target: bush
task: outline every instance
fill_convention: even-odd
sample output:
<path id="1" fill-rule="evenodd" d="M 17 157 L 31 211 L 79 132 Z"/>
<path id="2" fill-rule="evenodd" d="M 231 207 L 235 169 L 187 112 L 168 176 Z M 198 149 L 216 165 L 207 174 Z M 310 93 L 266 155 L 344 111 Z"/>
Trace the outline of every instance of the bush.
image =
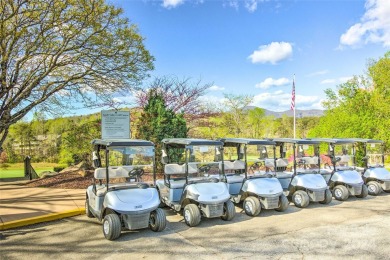
<path id="1" fill-rule="evenodd" d="M 0 168 L 4 170 L 5 170 L 10 167 L 10 165 L 6 163 L 0 163 Z"/>

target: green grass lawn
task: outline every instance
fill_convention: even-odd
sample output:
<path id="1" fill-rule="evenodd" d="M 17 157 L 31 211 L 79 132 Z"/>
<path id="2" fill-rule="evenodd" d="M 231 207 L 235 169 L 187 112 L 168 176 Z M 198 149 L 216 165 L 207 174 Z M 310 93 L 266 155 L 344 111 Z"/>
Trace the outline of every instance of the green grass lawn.
<path id="1" fill-rule="evenodd" d="M 0 178 L 11 178 L 24 177 L 24 164 L 22 163 L 17 163 L 13 164 L 10 164 L 10 167 L 6 169 L 0 169 Z M 53 163 L 32 163 L 33 169 L 37 172 L 38 176 L 41 172 L 48 171 L 53 171 L 53 168 L 59 164 Z"/>

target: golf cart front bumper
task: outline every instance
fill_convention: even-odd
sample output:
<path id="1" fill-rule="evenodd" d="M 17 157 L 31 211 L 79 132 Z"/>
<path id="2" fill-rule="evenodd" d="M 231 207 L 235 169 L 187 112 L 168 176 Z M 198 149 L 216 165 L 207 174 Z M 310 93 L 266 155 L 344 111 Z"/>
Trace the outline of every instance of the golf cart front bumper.
<path id="1" fill-rule="evenodd" d="M 127 229 L 131 230 L 138 229 L 147 228 L 149 225 L 150 216 L 150 212 L 146 212 L 148 213 L 137 214 L 133 214 L 131 215 L 125 214 L 121 215 L 122 221 Z"/>
<path id="2" fill-rule="evenodd" d="M 354 196 L 359 195 L 362 193 L 362 189 L 363 183 L 359 183 L 361 184 L 346 184 L 346 186 L 350 194 Z"/>
<path id="3" fill-rule="evenodd" d="M 382 189 L 388 191 L 386 190 L 390 190 L 390 180 L 384 180 L 380 181 L 380 182 Z"/>
<path id="4" fill-rule="evenodd" d="M 222 203 L 220 204 L 200 204 L 200 207 L 203 214 L 208 218 L 210 218 L 219 217 L 223 215 L 223 208 L 224 204 Z"/>
<path id="5" fill-rule="evenodd" d="M 325 190 L 327 189 L 323 189 L 319 190 L 307 190 L 307 193 L 310 199 L 310 201 L 317 202 L 326 200 L 325 199 Z"/>
<path id="6" fill-rule="evenodd" d="M 274 209 L 279 207 L 279 202 L 281 193 L 280 195 L 269 197 L 259 197 L 259 198 L 262 208 L 267 209 Z"/>

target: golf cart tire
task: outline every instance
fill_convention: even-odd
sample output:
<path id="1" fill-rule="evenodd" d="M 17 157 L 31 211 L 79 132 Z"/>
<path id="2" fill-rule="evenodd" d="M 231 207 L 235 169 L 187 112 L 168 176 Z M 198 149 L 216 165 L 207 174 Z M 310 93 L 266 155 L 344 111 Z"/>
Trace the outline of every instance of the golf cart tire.
<path id="1" fill-rule="evenodd" d="M 157 208 L 157 209 L 152 212 L 151 211 L 150 217 L 149 226 L 152 231 L 156 232 L 160 232 L 165 229 L 166 225 L 166 216 L 164 212 L 161 208 Z"/>
<path id="2" fill-rule="evenodd" d="M 201 219 L 201 214 L 200 210 L 196 204 L 187 204 L 184 208 L 183 213 L 184 219 L 186 224 L 191 227 L 197 226 L 200 223 Z"/>
<path id="3" fill-rule="evenodd" d="M 310 200 L 308 195 L 305 191 L 301 190 L 295 191 L 292 197 L 292 200 L 296 207 L 303 208 L 307 207 L 309 204 Z M 301 197 L 301 201 L 299 202 L 297 199 L 299 195 Z"/>
<path id="4" fill-rule="evenodd" d="M 326 189 L 325 192 L 325 198 L 324 200 L 319 202 L 321 204 L 329 204 L 332 200 L 332 194 L 330 190 L 328 189 Z"/>
<path id="5" fill-rule="evenodd" d="M 390 193 L 390 190 L 382 190 L 386 193 Z"/>
<path id="6" fill-rule="evenodd" d="M 259 215 L 261 211 L 261 205 L 259 199 L 253 196 L 250 196 L 246 198 L 243 203 L 243 208 L 246 214 L 253 217 Z"/>
<path id="7" fill-rule="evenodd" d="M 347 200 L 349 196 L 349 192 L 347 188 L 343 185 L 337 185 L 333 190 L 333 195 L 335 199 L 339 201 L 343 201 Z"/>
<path id="8" fill-rule="evenodd" d="M 371 181 L 367 183 L 368 193 L 370 195 L 375 196 L 379 195 L 382 191 L 382 188 L 380 184 L 376 181 Z"/>
<path id="9" fill-rule="evenodd" d="M 363 198 L 367 197 L 368 193 L 368 189 L 366 185 L 364 183 L 362 186 L 362 190 L 361 194 L 355 196 L 359 198 Z"/>
<path id="10" fill-rule="evenodd" d="M 90 210 L 89 203 L 89 199 L 87 196 L 85 203 L 85 213 L 88 218 L 94 218 L 94 216 Z"/>
<path id="11" fill-rule="evenodd" d="M 223 208 L 223 216 L 222 214 L 221 219 L 225 221 L 229 221 L 233 219 L 235 215 L 235 207 L 232 201 L 230 200 L 229 200 L 225 202 Z"/>
<path id="12" fill-rule="evenodd" d="M 279 207 L 275 209 L 276 211 L 281 212 L 286 211 L 289 205 L 289 202 L 287 198 L 284 194 L 282 194 L 279 199 Z"/>
<path id="13" fill-rule="evenodd" d="M 112 213 L 106 215 L 103 220 L 103 232 L 106 239 L 110 240 L 114 240 L 118 238 L 120 236 L 121 232 L 121 223 L 120 219 L 118 215 L 114 213 Z M 108 223 L 108 230 L 105 230 L 105 223 Z"/>

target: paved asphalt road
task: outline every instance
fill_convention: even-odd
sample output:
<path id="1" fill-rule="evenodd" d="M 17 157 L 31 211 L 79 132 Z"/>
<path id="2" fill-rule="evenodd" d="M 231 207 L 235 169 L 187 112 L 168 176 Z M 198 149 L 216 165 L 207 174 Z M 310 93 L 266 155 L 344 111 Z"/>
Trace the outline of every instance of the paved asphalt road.
<path id="1" fill-rule="evenodd" d="M 390 194 L 384 194 L 377 197 L 369 196 L 365 199 L 352 198 L 342 203 L 334 200 L 331 204 L 326 206 L 316 203 L 311 204 L 308 209 L 298 209 L 291 204 L 287 212 L 281 213 L 271 210 L 261 212 L 260 216 L 253 218 L 247 216 L 236 206 L 237 216 L 232 222 L 225 222 L 219 219 L 204 219 L 198 227 L 190 228 L 185 225 L 182 216 L 166 209 L 168 222 L 167 229 L 160 233 L 155 233 L 147 229 L 135 232 L 123 232 L 117 241 L 109 241 L 103 238 L 100 222 L 81 216 L 38 225 L 0 232 L 0 259 L 7 259 L 142 259 L 282 259 L 343 259 L 347 258 L 362 259 L 390 259 Z"/>

